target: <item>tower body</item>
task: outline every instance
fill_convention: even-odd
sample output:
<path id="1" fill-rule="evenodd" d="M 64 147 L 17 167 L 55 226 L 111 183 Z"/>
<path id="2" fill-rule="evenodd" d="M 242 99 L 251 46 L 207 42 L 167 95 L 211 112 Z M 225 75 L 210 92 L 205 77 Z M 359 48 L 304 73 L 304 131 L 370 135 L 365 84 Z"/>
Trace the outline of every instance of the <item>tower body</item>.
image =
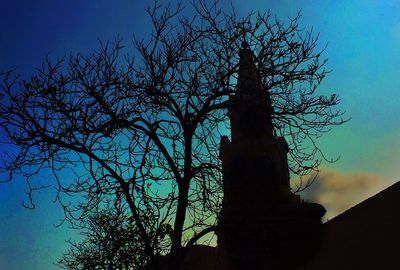
<path id="1" fill-rule="evenodd" d="M 269 93 L 261 89 L 260 76 L 251 50 L 245 46 L 240 52 L 239 70 L 236 94 L 230 97 L 230 107 L 228 113 L 231 123 L 231 141 L 226 137 L 221 138 L 220 158 L 222 162 L 224 193 L 222 209 L 219 218 L 220 231 L 218 235 L 218 247 L 223 250 L 231 263 L 231 269 L 265 269 L 278 268 L 279 260 L 285 249 L 293 247 L 291 237 L 299 233 L 305 235 L 305 228 L 321 224 L 321 218 L 325 211 L 322 206 L 314 204 L 302 204 L 298 195 L 294 195 L 290 189 L 288 162 L 287 158 L 288 146 L 284 138 L 275 136 L 272 121 L 272 108 Z M 288 256 L 291 251 L 287 250 Z"/>

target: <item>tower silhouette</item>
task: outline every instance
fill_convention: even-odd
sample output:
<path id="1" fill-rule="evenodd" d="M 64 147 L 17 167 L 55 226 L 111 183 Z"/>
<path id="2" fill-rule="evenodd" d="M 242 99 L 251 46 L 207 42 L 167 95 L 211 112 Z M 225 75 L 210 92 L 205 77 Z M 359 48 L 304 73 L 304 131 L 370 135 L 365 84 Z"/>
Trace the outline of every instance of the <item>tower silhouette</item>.
<path id="1" fill-rule="evenodd" d="M 290 189 L 289 174 L 287 155 L 289 147 L 285 139 L 275 135 L 272 119 L 273 109 L 268 91 L 262 89 L 259 71 L 256 65 L 253 53 L 246 42 L 239 53 L 239 70 L 236 93 L 230 97 L 230 108 L 227 112 L 231 122 L 231 142 L 227 136 L 221 137 L 220 156 L 222 162 L 224 193 L 222 208 L 219 217 L 218 247 L 223 251 L 231 265 L 231 269 L 277 269 L 293 261 L 288 258 L 290 250 L 294 249 L 298 255 L 295 260 L 306 258 L 306 254 L 312 254 L 312 249 L 317 245 L 318 233 L 325 210 L 320 204 L 302 203 L 299 196 L 292 193 Z M 303 254 L 298 253 L 297 248 L 307 251 Z"/>

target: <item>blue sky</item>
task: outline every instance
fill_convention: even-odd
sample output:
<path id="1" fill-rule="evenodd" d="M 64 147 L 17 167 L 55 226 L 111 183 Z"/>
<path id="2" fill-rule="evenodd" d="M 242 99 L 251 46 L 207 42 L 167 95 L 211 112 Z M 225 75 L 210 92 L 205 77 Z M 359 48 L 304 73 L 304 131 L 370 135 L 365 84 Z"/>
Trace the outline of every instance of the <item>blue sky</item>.
<path id="1" fill-rule="evenodd" d="M 320 145 L 330 157 L 341 156 L 336 164 L 324 164 L 322 176 L 337 180 L 334 185 L 329 181 L 316 187 L 322 195 L 317 198 L 328 205 L 332 216 L 372 194 L 397 181 L 400 171 L 400 125 L 398 120 L 400 113 L 400 1 L 357 0 L 234 0 L 234 4 L 240 12 L 270 10 L 281 18 L 295 15 L 301 8 L 303 25 L 320 33 L 320 46 L 328 45 L 325 56 L 329 58 L 328 66 L 332 71 L 321 86 L 321 91 L 326 93 L 337 92 L 342 100 L 341 108 L 347 111 L 352 120 L 323 137 L 320 141 Z M 0 2 L 0 70 L 15 68 L 21 75 L 30 75 L 48 54 L 52 58 L 74 52 L 87 53 L 98 46 L 98 40 L 108 40 L 120 35 L 128 47 L 133 34 L 144 37 L 149 31 L 149 22 L 144 11 L 147 1 L 131 0 L 97 1 L 67 0 L 15 0 Z M 9 270 L 24 269 L 58 269 L 52 263 L 58 259 L 67 246 L 63 241 L 76 234 L 66 227 L 54 228 L 62 216 L 60 207 L 52 203 L 54 193 L 53 189 L 37 192 L 34 197 L 37 207 L 34 211 L 23 209 L 21 204 L 24 199 L 24 184 L 22 179 L 0 186 L 0 268 Z M 338 186 L 347 188 L 346 197 L 340 197 Z M 357 178 L 352 186 L 347 183 Z M 339 207 L 337 201 L 346 202 Z"/>

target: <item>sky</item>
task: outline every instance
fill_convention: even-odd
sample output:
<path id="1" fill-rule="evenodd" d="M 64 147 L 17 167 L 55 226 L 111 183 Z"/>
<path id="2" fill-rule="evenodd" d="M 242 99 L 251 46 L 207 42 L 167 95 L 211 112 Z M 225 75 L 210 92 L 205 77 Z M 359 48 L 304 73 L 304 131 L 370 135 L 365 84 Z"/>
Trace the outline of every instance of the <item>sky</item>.
<path id="1" fill-rule="evenodd" d="M 325 93 L 337 93 L 342 101 L 340 107 L 353 119 L 344 125 L 336 128 L 321 138 L 319 144 L 329 158 L 341 157 L 338 162 L 331 164 L 322 164 L 319 180 L 307 193 L 305 197 L 323 203 L 328 210 L 327 219 L 331 218 L 399 180 L 400 171 L 400 126 L 398 119 L 400 113 L 400 0 L 291 0 L 234 0 L 233 5 L 243 14 L 251 10 L 264 12 L 268 9 L 282 19 L 295 15 L 301 9 L 303 26 L 320 33 L 320 45 L 329 44 L 324 56 L 328 58 L 328 68 L 332 70 L 319 89 Z M 56 58 L 73 52 L 88 53 L 99 45 L 97 41 L 111 39 L 119 35 L 129 47 L 133 34 L 144 37 L 149 33 L 149 22 L 143 9 L 151 1 L 127 0 L 99 0 L 93 1 L 83 0 L 16 0 L 12 1 L 0 0 L 0 70 L 15 68 L 22 76 L 29 76 L 47 56 Z M 38 191 L 34 196 L 36 210 L 27 210 L 20 205 L 25 199 L 23 178 L 13 182 L 0 185 L 0 269 L 12 270 L 23 269 L 30 270 L 39 269 L 44 270 L 59 269 L 54 264 L 68 247 L 64 240 L 77 235 L 68 226 L 56 227 L 62 215 L 60 207 L 54 203 L 54 189 Z"/>

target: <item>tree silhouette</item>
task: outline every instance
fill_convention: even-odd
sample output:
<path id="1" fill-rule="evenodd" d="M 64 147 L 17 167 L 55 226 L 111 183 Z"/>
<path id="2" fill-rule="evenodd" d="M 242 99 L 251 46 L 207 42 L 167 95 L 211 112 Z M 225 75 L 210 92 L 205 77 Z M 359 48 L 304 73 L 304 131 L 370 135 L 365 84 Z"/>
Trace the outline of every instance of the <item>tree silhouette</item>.
<path id="1" fill-rule="evenodd" d="M 238 53 L 244 41 L 253 50 L 260 74 L 262 90 L 270 92 L 273 108 L 273 120 L 276 134 L 286 138 L 290 147 L 289 158 L 291 173 L 304 175 L 317 168 L 324 156 L 317 144 L 317 138 L 334 126 L 344 123 L 343 112 L 336 108 L 340 101 L 336 95 L 326 96 L 317 94 L 318 85 L 328 73 L 325 69 L 326 59 L 322 59 L 323 48 L 318 50 L 318 35 L 299 27 L 299 15 L 284 23 L 267 13 L 251 13 L 243 18 L 238 17 L 234 8 L 227 12 L 219 7 L 218 3 L 203 0 L 192 3 L 193 17 L 185 16 L 183 6 L 163 6 L 157 2 L 147 10 L 154 29 L 147 40 L 133 39 L 134 56 L 121 57 L 123 47 L 120 39 L 100 45 L 98 50 L 87 56 L 77 54 L 54 61 L 46 60 L 36 74 L 26 81 L 12 72 L 3 73 L 1 86 L 0 125 L 9 141 L 14 144 L 18 153 L 5 153 L 2 172 L 8 172 L 10 182 L 15 175 L 23 175 L 28 183 L 30 203 L 33 207 L 31 192 L 37 189 L 33 177 L 42 170 L 50 169 L 54 174 L 58 189 L 57 198 L 63 207 L 66 219 L 74 224 L 83 220 L 93 223 L 93 213 L 110 201 L 118 202 L 137 233 L 134 246 L 143 246 L 143 254 L 139 267 L 156 262 L 160 254 L 169 254 L 168 269 L 178 269 L 188 248 L 205 234 L 214 230 L 221 200 L 221 175 L 218 155 L 220 134 L 226 132 L 227 124 L 226 109 L 232 105 L 227 98 L 234 92 L 238 69 Z M 73 172 L 76 177 L 65 179 L 61 173 L 66 171 Z M 79 194 L 79 200 L 68 198 L 72 194 Z"/>
<path id="2" fill-rule="evenodd" d="M 114 207 L 114 205 L 98 209 L 87 218 L 81 222 L 79 227 L 82 232 L 81 233 L 85 238 L 80 242 L 69 241 L 70 245 L 70 249 L 59 262 L 60 266 L 66 269 L 100 269 L 109 270 L 116 269 L 120 270 L 127 269 L 133 269 L 145 263 L 146 259 L 143 248 L 138 237 L 139 235 L 134 222 L 131 222 L 131 217 L 125 214 L 125 210 L 120 207 Z"/>

